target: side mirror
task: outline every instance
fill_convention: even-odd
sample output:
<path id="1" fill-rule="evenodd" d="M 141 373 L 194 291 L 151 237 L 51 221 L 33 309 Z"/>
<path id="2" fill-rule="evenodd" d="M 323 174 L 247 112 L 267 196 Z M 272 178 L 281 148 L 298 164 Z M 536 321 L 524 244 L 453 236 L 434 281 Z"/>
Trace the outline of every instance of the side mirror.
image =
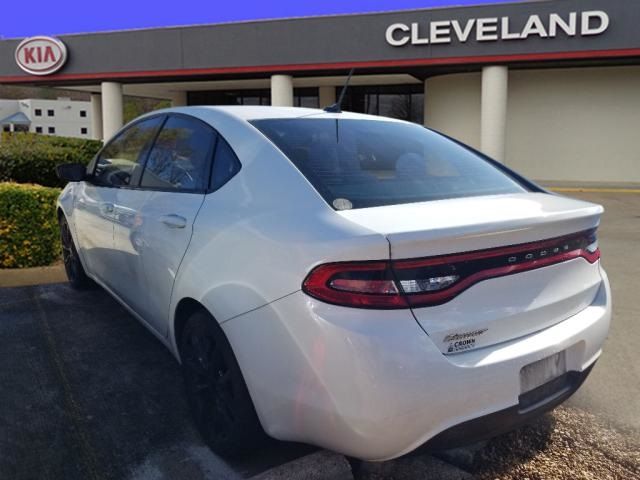
<path id="1" fill-rule="evenodd" d="M 59 178 L 66 181 L 71 182 L 78 182 L 84 180 L 87 176 L 87 168 L 85 165 L 78 163 L 68 163 L 56 166 L 56 173 Z"/>

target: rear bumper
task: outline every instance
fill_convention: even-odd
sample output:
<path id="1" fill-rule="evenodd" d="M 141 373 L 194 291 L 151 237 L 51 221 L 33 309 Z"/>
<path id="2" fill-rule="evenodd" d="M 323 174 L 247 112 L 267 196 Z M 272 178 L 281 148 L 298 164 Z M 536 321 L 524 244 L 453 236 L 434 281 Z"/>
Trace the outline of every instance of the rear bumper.
<path id="1" fill-rule="evenodd" d="M 455 425 L 433 437 L 416 450 L 434 451 L 455 448 L 468 445 L 506 433 L 522 426 L 534 419 L 558 406 L 575 393 L 587 378 L 596 362 L 581 372 L 571 371 L 530 392 L 520 395 L 518 405 Z M 532 408 L 527 405 L 532 396 L 535 403 Z"/>
<path id="2" fill-rule="evenodd" d="M 445 356 L 419 326 L 408 310 L 386 311 L 353 309 L 324 304 L 298 292 L 222 324 L 234 349 L 262 424 L 266 431 L 275 438 L 310 443 L 365 460 L 386 460 L 406 454 L 433 439 L 455 439 L 461 435 L 452 429 L 456 425 L 491 436 L 511 427 L 516 421 L 528 419 L 566 399 L 579 385 L 579 380 L 568 394 L 537 408 L 524 418 L 513 414 L 519 407 L 521 394 L 520 371 L 523 367 L 561 351 L 566 351 L 566 369 L 583 380 L 599 356 L 608 332 L 611 314 L 609 284 L 603 271 L 603 281 L 592 304 L 579 313 L 551 327 L 508 342 L 453 355 Z M 511 419 L 496 423 L 491 414 L 506 417 L 508 411 Z"/>

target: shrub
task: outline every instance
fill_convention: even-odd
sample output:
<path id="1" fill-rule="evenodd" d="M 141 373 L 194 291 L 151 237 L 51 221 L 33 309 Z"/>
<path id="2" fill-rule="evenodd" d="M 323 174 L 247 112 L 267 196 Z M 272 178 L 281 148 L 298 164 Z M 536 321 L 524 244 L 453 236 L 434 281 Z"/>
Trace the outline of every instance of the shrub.
<path id="1" fill-rule="evenodd" d="M 56 177 L 55 168 L 57 164 L 74 162 L 86 164 L 92 159 L 102 145 L 101 141 L 50 136 L 28 133 L 15 133 L 10 135 L 4 134 L 0 143 L 0 181 L 11 181 L 21 183 L 33 183 L 53 187 L 63 187 L 65 183 Z"/>
<path id="2" fill-rule="evenodd" d="M 56 200 L 61 190 L 54 188 L 50 188 L 34 185 L 7 183 L 0 183 L 0 268 L 18 268 L 49 265 L 60 257 L 60 247 L 59 230 L 56 213 Z"/>

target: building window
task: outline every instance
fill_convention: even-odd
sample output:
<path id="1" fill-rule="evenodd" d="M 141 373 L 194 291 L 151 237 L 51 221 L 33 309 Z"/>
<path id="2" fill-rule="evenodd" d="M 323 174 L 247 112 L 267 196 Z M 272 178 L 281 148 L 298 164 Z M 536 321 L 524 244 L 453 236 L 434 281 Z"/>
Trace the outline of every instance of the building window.
<path id="1" fill-rule="evenodd" d="M 270 105 L 270 91 L 267 89 L 261 89 L 259 90 L 216 91 L 200 91 L 188 93 L 188 105 Z"/>
<path id="2" fill-rule="evenodd" d="M 49 109 L 48 111 L 47 109 L 47 115 L 48 117 L 52 117 L 56 114 L 55 113 L 53 109 Z"/>
<path id="3" fill-rule="evenodd" d="M 295 88 L 294 91 L 294 104 L 296 107 L 315 108 L 319 108 L 319 94 L 317 88 Z"/>
<path id="4" fill-rule="evenodd" d="M 35 116 L 39 116 L 38 117 L 42 116 L 42 109 L 35 109 L 34 112 Z"/>
<path id="5" fill-rule="evenodd" d="M 424 121 L 424 86 L 420 84 L 408 84 L 406 85 L 355 86 L 348 89 L 342 106 L 343 110 L 378 115 L 410 121 L 422 125 Z M 270 89 L 259 90 L 209 91 L 202 91 L 188 92 L 188 105 L 270 105 Z M 301 107 L 319 108 L 319 96 L 317 88 L 294 88 L 294 106 Z M 340 92 L 341 86 L 336 91 L 336 99 Z"/>
<path id="6" fill-rule="evenodd" d="M 259 89 L 257 90 L 214 91 L 202 91 L 188 92 L 188 105 L 271 105 L 270 89 Z M 294 88 L 294 105 L 304 107 L 318 108 L 319 103 L 318 88 Z"/>
<path id="7" fill-rule="evenodd" d="M 48 127 L 48 133 L 51 134 L 55 134 L 56 132 L 55 127 Z"/>
<path id="8" fill-rule="evenodd" d="M 85 118 L 87 117 L 87 111 L 85 110 L 81 110 L 80 113 L 80 117 Z"/>
<path id="9" fill-rule="evenodd" d="M 80 131 L 82 135 L 86 135 L 88 133 L 88 129 L 86 127 L 82 127 L 80 130 Z"/>
<path id="10" fill-rule="evenodd" d="M 43 128 L 40 126 L 36 126 L 35 129 L 35 133 L 41 133 L 39 134 L 43 133 Z"/>
<path id="11" fill-rule="evenodd" d="M 343 104 L 343 110 L 369 114 L 378 115 L 410 121 L 415 123 L 422 124 L 424 119 L 424 90 L 423 85 L 396 85 L 351 87 L 347 90 Z M 335 93 L 339 94 L 339 88 Z"/>

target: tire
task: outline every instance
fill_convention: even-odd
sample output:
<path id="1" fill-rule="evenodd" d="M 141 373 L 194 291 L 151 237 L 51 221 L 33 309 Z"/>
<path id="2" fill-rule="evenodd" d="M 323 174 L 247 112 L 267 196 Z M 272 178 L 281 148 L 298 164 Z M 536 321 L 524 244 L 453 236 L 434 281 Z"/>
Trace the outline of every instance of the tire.
<path id="1" fill-rule="evenodd" d="M 93 286 L 93 282 L 86 274 L 81 262 L 71 234 L 67 219 L 62 215 L 59 220 L 61 236 L 62 253 L 66 275 L 72 288 L 79 290 L 87 289 Z"/>
<path id="2" fill-rule="evenodd" d="M 230 344 L 214 318 L 202 309 L 194 313 L 187 321 L 180 339 L 180 350 L 183 374 L 187 397 L 193 420 L 199 432 L 209 447 L 218 454 L 229 457 L 234 457 L 247 453 L 255 448 L 264 440 L 265 436 L 256 413 L 245 382 Z"/>

